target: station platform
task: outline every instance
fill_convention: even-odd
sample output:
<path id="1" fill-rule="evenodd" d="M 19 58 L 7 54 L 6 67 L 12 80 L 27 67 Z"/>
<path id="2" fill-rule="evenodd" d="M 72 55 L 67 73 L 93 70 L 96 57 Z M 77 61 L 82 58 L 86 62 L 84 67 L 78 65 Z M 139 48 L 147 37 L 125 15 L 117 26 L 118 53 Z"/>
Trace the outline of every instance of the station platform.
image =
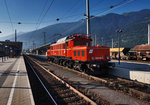
<path id="1" fill-rule="evenodd" d="M 20 58 L 10 58 L 4 61 L 5 62 L 0 62 L 0 105 L 35 105 L 31 88 L 29 81 L 28 76 L 25 65 L 24 60 L 22 56 L 18 57 Z"/>
<path id="2" fill-rule="evenodd" d="M 129 79 L 138 81 L 143 83 L 150 84 L 150 63 L 146 63 L 134 62 L 126 61 L 122 61 L 121 60 L 120 65 L 117 60 L 113 60 L 110 62 L 114 62 L 116 66 L 115 67 L 114 69 L 110 71 L 110 74 L 121 77 Z"/>

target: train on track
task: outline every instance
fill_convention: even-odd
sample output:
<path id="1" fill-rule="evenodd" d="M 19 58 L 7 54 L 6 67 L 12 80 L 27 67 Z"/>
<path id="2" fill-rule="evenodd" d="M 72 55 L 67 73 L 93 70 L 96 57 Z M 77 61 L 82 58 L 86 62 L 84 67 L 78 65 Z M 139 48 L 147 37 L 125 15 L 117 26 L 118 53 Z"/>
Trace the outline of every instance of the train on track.
<path id="1" fill-rule="evenodd" d="M 150 60 L 150 45 L 146 44 L 141 44 L 143 45 L 136 45 L 132 50 L 129 48 L 120 48 L 120 56 L 121 54 L 120 58 L 123 60 Z M 110 53 L 111 59 L 118 59 L 119 58 L 118 53 L 118 48 L 110 48 Z"/>
<path id="2" fill-rule="evenodd" d="M 48 51 L 47 49 L 47 54 L 48 60 L 57 64 L 58 64 L 72 68 L 76 70 L 87 72 L 93 72 L 106 73 L 109 72 L 105 69 L 103 68 L 107 68 L 110 66 L 114 66 L 115 64 L 110 62 L 110 51 L 109 47 L 105 46 L 91 46 L 91 43 L 92 39 L 83 34 L 72 34 L 72 35 L 62 38 L 50 45 L 50 49 Z"/>

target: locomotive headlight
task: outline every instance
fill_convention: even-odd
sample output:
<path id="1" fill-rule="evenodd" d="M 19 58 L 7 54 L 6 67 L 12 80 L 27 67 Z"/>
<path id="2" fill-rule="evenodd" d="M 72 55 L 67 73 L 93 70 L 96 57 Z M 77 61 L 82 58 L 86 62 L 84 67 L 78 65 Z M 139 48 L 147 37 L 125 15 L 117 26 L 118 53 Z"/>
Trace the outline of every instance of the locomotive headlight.
<path id="1" fill-rule="evenodd" d="M 91 57 L 91 60 L 94 60 L 94 57 Z"/>
<path id="2" fill-rule="evenodd" d="M 109 60 L 109 56 L 107 56 L 106 59 Z"/>

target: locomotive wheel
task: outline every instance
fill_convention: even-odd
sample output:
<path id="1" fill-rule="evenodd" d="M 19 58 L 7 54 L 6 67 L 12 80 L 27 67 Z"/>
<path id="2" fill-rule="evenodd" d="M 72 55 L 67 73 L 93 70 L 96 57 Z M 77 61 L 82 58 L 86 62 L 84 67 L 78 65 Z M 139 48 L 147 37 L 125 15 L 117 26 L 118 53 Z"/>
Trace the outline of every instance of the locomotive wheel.
<path id="1" fill-rule="evenodd" d="M 60 65 L 63 66 L 63 60 L 60 60 Z"/>
<path id="2" fill-rule="evenodd" d="M 79 70 L 78 63 L 74 63 L 73 67 L 75 70 Z"/>
<path id="3" fill-rule="evenodd" d="M 73 66 L 73 62 L 71 61 L 69 61 L 67 62 L 68 68 L 71 68 L 72 70 Z"/>
<path id="4" fill-rule="evenodd" d="M 66 66 L 66 61 L 63 61 L 63 66 L 67 67 Z"/>

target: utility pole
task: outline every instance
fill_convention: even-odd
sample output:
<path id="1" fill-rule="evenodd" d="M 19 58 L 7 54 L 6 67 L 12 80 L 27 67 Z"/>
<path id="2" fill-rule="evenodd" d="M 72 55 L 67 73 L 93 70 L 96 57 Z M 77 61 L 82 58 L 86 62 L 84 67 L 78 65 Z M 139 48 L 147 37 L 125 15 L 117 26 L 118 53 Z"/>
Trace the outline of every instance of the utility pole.
<path id="1" fill-rule="evenodd" d="M 46 32 L 43 32 L 43 43 L 45 46 L 46 42 Z"/>
<path id="2" fill-rule="evenodd" d="M 114 45 L 113 41 L 113 37 L 112 39 L 112 49 Z"/>
<path id="3" fill-rule="evenodd" d="M 17 30 L 15 28 L 15 42 L 17 42 Z M 16 23 L 19 24 L 21 24 L 21 22 Z"/>
<path id="4" fill-rule="evenodd" d="M 96 38 L 96 33 L 95 36 L 95 47 L 97 43 Z"/>
<path id="5" fill-rule="evenodd" d="M 148 24 L 148 45 L 150 45 L 150 24 Z"/>
<path id="6" fill-rule="evenodd" d="M 33 50 L 34 48 L 34 41 L 32 41 L 33 43 Z"/>
<path id="7" fill-rule="evenodd" d="M 116 30 L 116 31 L 118 34 L 118 49 L 119 59 L 118 57 L 119 64 L 120 66 L 120 33 L 122 33 L 122 30 Z"/>
<path id="8" fill-rule="evenodd" d="M 15 42 L 17 42 L 17 30 L 15 28 Z"/>
<path id="9" fill-rule="evenodd" d="M 102 42 L 102 47 L 103 45 L 103 37 L 101 38 Z"/>
<path id="10" fill-rule="evenodd" d="M 89 0 L 86 0 L 86 13 L 87 11 L 86 15 L 87 25 L 87 35 L 89 36 L 91 34 L 90 29 L 90 15 L 89 4 Z"/>

